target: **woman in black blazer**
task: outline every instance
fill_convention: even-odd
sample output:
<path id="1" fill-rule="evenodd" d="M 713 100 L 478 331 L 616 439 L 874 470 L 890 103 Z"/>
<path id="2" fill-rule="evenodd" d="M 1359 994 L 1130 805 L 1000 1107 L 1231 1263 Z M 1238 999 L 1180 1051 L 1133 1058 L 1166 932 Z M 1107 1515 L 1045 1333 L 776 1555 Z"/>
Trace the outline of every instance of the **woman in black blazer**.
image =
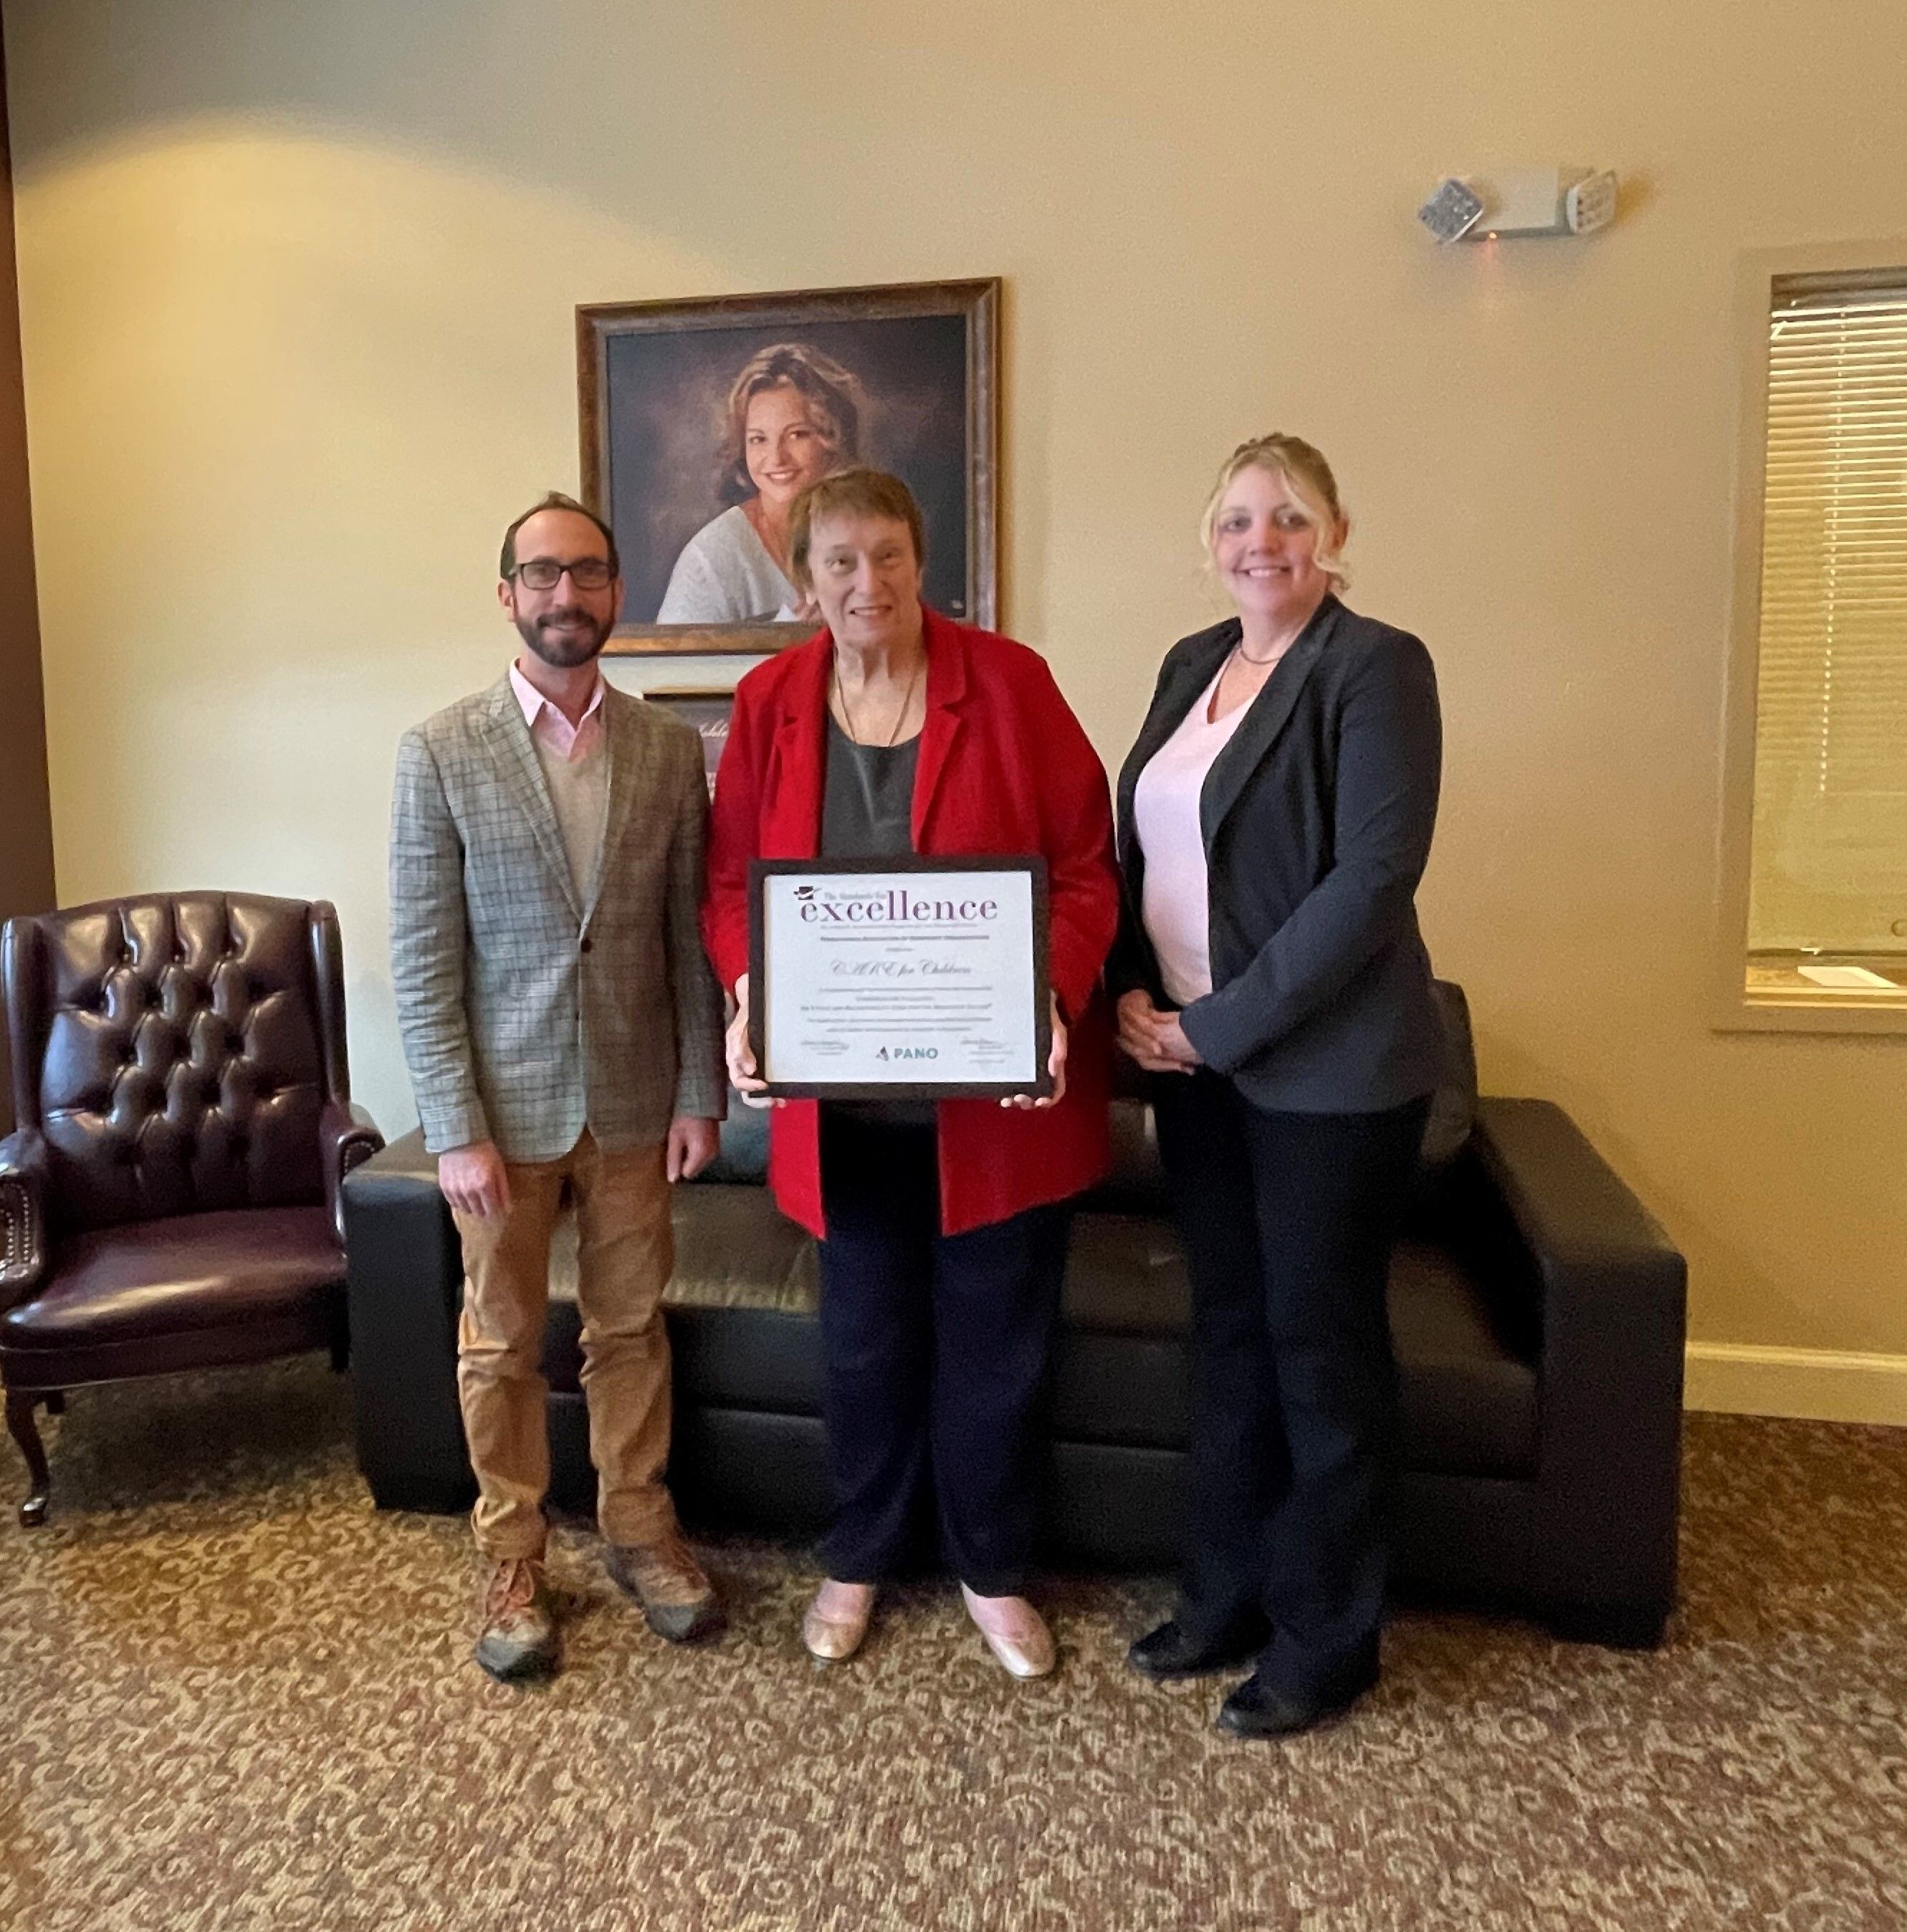
<path id="1" fill-rule="evenodd" d="M 1381 1512 L 1396 1399 L 1385 1288 L 1390 1252 L 1441 1064 L 1441 1037 L 1413 898 L 1432 842 L 1440 778 L 1441 734 L 1434 668 L 1418 639 L 1349 610 L 1337 598 L 1347 524 L 1325 459 L 1299 438 L 1274 434 L 1242 446 L 1224 466 L 1204 520 L 1207 551 L 1237 615 L 1174 646 L 1118 785 L 1123 928 L 1111 964 L 1123 1047 L 1147 1072 L 1193 1287 L 1192 1514 L 1178 1613 L 1132 1647 L 1132 1666 L 1160 1678 L 1256 1664 L 1220 1708 L 1221 1727 L 1252 1737 L 1300 1731 L 1345 1708 L 1375 1682 L 1386 1568 Z"/>

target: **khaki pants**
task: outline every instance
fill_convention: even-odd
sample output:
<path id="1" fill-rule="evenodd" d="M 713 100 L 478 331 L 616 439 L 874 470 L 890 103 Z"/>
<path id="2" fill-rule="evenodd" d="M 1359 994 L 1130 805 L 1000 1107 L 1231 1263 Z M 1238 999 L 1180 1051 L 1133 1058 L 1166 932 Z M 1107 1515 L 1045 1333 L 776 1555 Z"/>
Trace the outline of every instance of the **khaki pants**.
<path id="1" fill-rule="evenodd" d="M 566 1181 L 574 1201 L 578 1231 L 578 1298 L 591 1456 L 599 1478 L 598 1520 L 604 1538 L 614 1544 L 650 1544 L 676 1527 L 673 1505 L 661 1480 L 670 1437 L 670 1361 L 660 1303 L 673 1264 L 669 1189 L 662 1146 L 604 1153 L 586 1130 L 567 1156 L 548 1162 L 506 1164 L 511 1205 L 504 1216 L 457 1216 L 466 1275 L 459 1334 L 459 1394 L 469 1449 L 480 1491 L 472 1520 L 478 1550 L 493 1559 L 541 1556 L 546 1540 L 543 1503 L 549 1480 L 546 1383 L 539 1368 L 547 1312 L 551 1238 Z"/>

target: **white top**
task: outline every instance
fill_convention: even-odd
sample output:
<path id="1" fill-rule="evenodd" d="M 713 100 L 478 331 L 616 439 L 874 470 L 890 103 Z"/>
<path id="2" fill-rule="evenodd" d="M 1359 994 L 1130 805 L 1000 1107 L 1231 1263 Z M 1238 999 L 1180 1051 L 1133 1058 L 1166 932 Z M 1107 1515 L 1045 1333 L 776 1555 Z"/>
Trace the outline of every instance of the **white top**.
<path id="1" fill-rule="evenodd" d="M 1211 993 L 1207 866 L 1200 821 L 1200 800 L 1206 776 L 1250 705 L 1240 705 L 1216 723 L 1207 722 L 1210 705 L 1225 666 L 1191 707 L 1180 725 L 1144 767 L 1136 782 L 1133 826 L 1144 858 L 1141 921 L 1155 950 L 1167 995 L 1180 1006 Z"/>
<path id="2" fill-rule="evenodd" d="M 677 559 L 655 620 L 658 623 L 706 624 L 777 620 L 791 614 L 797 596 L 793 586 L 772 560 L 740 505 L 725 509 L 690 538 Z"/>

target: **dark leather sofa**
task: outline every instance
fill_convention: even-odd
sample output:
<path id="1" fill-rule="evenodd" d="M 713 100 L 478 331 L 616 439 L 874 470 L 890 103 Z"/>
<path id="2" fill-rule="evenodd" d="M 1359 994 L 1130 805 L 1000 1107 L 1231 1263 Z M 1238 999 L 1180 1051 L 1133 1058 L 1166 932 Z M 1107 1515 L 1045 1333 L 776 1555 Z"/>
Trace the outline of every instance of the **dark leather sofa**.
<path id="1" fill-rule="evenodd" d="M 1658 1641 L 1675 1594 L 1685 1267 L 1657 1226 L 1558 1107 L 1540 1100 L 1491 1098 L 1452 1106 L 1440 1096 L 1441 1160 L 1426 1174 L 1395 1261 L 1390 1294 L 1402 1394 L 1402 1469 L 1393 1502 L 1396 1581 L 1405 1594 L 1534 1614 L 1565 1636 L 1631 1646 Z M 818 1406 L 819 1339 L 813 1242 L 777 1213 L 763 1184 L 763 1117 L 735 1108 L 717 1164 L 676 1194 L 677 1276 L 668 1296 L 677 1406 L 670 1480 L 691 1525 L 805 1535 L 823 1521 L 829 1494 Z M 1051 1555 L 1057 1564 L 1132 1570 L 1171 1568 L 1184 1512 L 1188 1288 L 1143 1104 L 1117 1103 L 1115 1170 L 1075 1216 L 1051 1413 Z M 473 1496 L 454 1384 L 460 1269 L 456 1234 L 415 1133 L 353 1172 L 344 1185 L 359 1461 L 380 1507 L 441 1510 L 466 1508 Z M 562 1290 L 574 1260 L 559 1250 L 544 1352 L 556 1500 L 586 1511 L 592 1503 L 574 1303 Z"/>

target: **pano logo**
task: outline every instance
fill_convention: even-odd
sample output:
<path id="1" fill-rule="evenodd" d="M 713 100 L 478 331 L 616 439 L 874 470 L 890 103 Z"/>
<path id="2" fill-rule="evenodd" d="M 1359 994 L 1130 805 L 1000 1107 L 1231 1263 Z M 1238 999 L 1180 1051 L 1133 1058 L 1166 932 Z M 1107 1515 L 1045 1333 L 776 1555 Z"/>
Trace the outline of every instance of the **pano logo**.
<path id="1" fill-rule="evenodd" d="M 884 1045 L 878 1049 L 875 1057 L 880 1060 L 930 1060 L 937 1058 L 937 1048 L 934 1046 L 898 1046 L 890 1049 Z"/>

